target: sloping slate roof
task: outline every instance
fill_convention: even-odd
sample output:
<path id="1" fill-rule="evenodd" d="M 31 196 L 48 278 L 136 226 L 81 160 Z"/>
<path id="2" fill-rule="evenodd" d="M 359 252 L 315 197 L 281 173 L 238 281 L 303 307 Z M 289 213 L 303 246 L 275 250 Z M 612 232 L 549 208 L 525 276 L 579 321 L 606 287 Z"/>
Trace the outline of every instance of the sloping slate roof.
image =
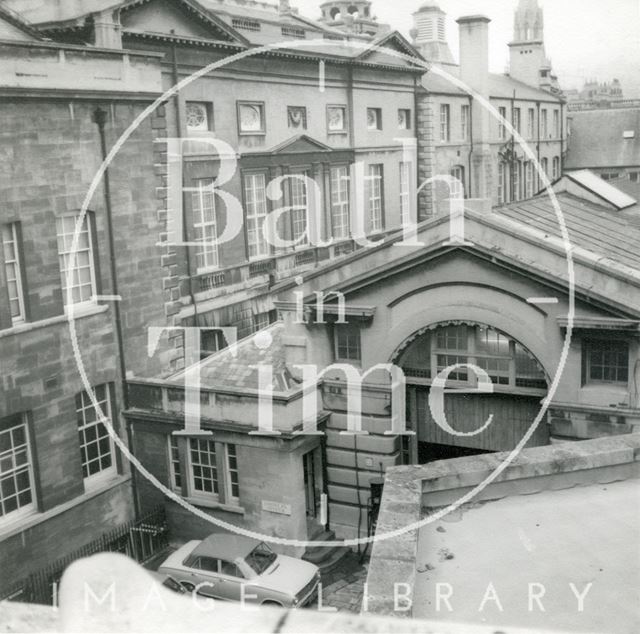
<path id="1" fill-rule="evenodd" d="M 42 39 L 39 33 L 25 21 L 22 15 L 9 8 L 9 6 L 4 4 L 3 0 L 0 0 L 0 20 L 6 22 L 26 35 L 38 40 Z"/>
<path id="2" fill-rule="evenodd" d="M 510 99 L 514 96 L 515 89 L 516 99 L 538 100 L 557 103 L 561 103 L 561 99 L 541 89 L 528 85 L 513 78 L 508 75 L 491 73 L 489 75 L 489 88 L 491 97 Z"/>
<path id="3" fill-rule="evenodd" d="M 515 99 L 544 101 L 549 102 L 560 103 L 560 99 L 545 91 L 528 85 L 503 74 L 489 73 L 489 93 L 491 98 L 498 98 L 513 99 L 515 90 Z M 430 92 L 438 94 L 451 94 L 464 96 L 468 94 L 456 86 L 446 78 L 429 71 L 423 78 L 422 85 Z M 442 65 L 443 70 L 455 77 L 459 78 L 459 65 Z"/>
<path id="4" fill-rule="evenodd" d="M 201 383 L 202 387 L 234 388 L 254 390 L 259 390 L 258 371 L 249 366 L 263 364 L 273 367 L 273 386 L 274 392 L 288 392 L 294 385 L 289 371 L 286 366 L 283 342 L 284 327 L 283 323 L 277 323 L 261 332 L 270 334 L 272 338 L 272 344 L 266 349 L 262 349 L 256 346 L 254 335 L 237 343 L 237 353 L 235 357 L 229 347 L 200 362 Z M 181 379 L 181 374 L 173 378 Z"/>
<path id="5" fill-rule="evenodd" d="M 335 31 L 326 28 L 319 23 L 309 19 L 299 20 L 294 13 L 280 15 L 277 5 L 270 4 L 267 9 L 266 3 L 248 1 L 243 5 L 215 0 L 198 0 L 201 6 L 233 27 L 233 19 L 245 19 L 260 22 L 260 31 L 255 31 L 243 29 L 238 29 L 251 44 L 259 46 L 280 42 L 289 39 L 297 39 L 282 34 L 282 27 L 291 27 L 304 30 L 307 34 L 307 39 L 321 38 L 324 33 L 335 33 Z"/>
<path id="6" fill-rule="evenodd" d="M 628 109 L 618 109 L 572 112 L 571 134 L 569 148 L 565 165 L 566 169 L 595 168 L 611 168 L 627 166 L 640 166 L 640 108 Z M 623 132 L 631 130 L 635 131 L 635 139 L 623 139 Z"/>
<path id="7" fill-rule="evenodd" d="M 613 260 L 634 269 L 640 271 L 640 252 L 638 245 L 640 238 L 640 230 L 630 224 L 625 217 L 619 217 L 615 213 L 567 194 L 558 194 L 558 198 L 572 245 L 587 250 L 596 255 Z M 535 198 L 496 209 L 495 213 L 555 237 L 562 238 L 560 228 L 552 202 L 546 194 Z"/>

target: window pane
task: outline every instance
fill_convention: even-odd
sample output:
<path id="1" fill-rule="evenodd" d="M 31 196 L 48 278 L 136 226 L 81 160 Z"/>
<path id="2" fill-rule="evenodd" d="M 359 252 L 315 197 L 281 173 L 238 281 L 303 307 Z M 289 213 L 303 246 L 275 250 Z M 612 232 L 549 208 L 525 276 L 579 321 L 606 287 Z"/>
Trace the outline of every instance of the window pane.
<path id="1" fill-rule="evenodd" d="M 263 257 L 269 255 L 269 250 L 268 245 L 264 237 L 263 228 L 264 221 L 267 214 L 266 185 L 264 174 L 247 174 L 244 178 L 244 184 L 249 257 L 254 258 Z"/>
<path id="2" fill-rule="evenodd" d="M 7 284 L 7 291 L 9 302 L 10 312 L 13 323 L 19 323 L 25 319 L 24 304 L 20 266 L 17 227 L 16 223 L 2 225 L 2 243 L 4 254 L 5 276 Z"/>
<path id="3" fill-rule="evenodd" d="M 331 169 L 331 206 L 333 237 L 338 239 L 349 238 L 350 230 L 349 171 L 346 166 L 342 167 L 335 167 Z"/>
<path id="4" fill-rule="evenodd" d="M 81 303 L 90 301 L 95 294 L 94 256 L 92 250 L 91 236 L 88 227 L 88 220 L 85 216 L 78 235 L 77 247 L 74 254 L 72 250 L 74 235 L 76 227 L 76 216 L 66 216 L 57 219 L 57 231 L 58 249 L 62 284 L 63 298 L 64 304 L 68 303 L 68 292 L 71 291 L 71 298 L 73 303 Z"/>
<path id="5" fill-rule="evenodd" d="M 615 383 L 621 383 L 625 384 L 628 382 L 629 374 L 628 343 L 617 341 L 586 341 L 586 360 L 588 368 L 587 379 L 591 381 Z"/>
<path id="6" fill-rule="evenodd" d="M 80 449 L 84 478 L 109 470 L 113 465 L 113 442 L 106 427 L 99 419 L 98 413 L 87 393 L 83 391 L 76 399 L 76 416 L 78 423 Z M 110 395 L 108 385 L 101 385 L 96 388 L 95 392 L 96 400 L 104 417 L 111 423 Z"/>
<path id="7" fill-rule="evenodd" d="M 209 493 L 218 494 L 218 479 L 216 465 L 216 458 L 215 443 L 211 441 L 200 439 L 190 439 L 191 468 L 193 477 L 193 484 L 194 492 L 199 493 Z"/>
<path id="8" fill-rule="evenodd" d="M 219 254 L 217 240 L 218 236 L 216 218 L 214 186 L 212 179 L 202 179 L 195 182 L 196 191 L 192 193 L 192 206 L 194 229 L 194 241 L 198 243 L 195 252 L 197 268 L 199 272 L 214 269 L 219 266 Z"/>
<path id="9" fill-rule="evenodd" d="M 31 461 L 25 422 L 3 430 L 0 434 L 0 517 L 4 517 L 10 513 L 23 509 L 27 510 L 32 503 L 32 497 L 33 482 L 31 470 Z"/>

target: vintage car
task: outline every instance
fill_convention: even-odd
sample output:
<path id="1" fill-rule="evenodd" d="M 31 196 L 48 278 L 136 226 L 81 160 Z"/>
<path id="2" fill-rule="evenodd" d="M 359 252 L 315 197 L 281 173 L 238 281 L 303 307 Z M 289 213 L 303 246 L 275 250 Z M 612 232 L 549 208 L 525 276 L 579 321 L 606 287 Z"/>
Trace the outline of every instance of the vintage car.
<path id="1" fill-rule="evenodd" d="M 320 580 L 319 567 L 303 560 L 274 553 L 266 543 L 241 536 L 229 534 L 214 534 L 202 541 L 190 541 L 170 555 L 157 571 L 176 580 L 187 590 L 204 597 L 287 607 L 300 607 L 310 602 L 315 598 Z"/>

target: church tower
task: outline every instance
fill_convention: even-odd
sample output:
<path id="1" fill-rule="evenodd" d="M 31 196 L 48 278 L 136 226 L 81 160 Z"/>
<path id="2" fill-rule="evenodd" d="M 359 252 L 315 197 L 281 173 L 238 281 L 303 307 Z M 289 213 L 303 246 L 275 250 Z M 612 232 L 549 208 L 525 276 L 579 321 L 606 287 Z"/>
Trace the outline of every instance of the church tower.
<path id="1" fill-rule="evenodd" d="M 441 64 L 455 64 L 446 37 L 446 13 L 434 2 L 426 2 L 413 14 L 414 26 L 411 32 L 414 46 L 428 61 Z"/>
<path id="2" fill-rule="evenodd" d="M 544 41 L 544 17 L 543 10 L 539 5 L 537 0 L 519 0 L 519 4 L 515 12 L 513 41 L 509 44 L 510 52 L 510 76 L 529 85 L 541 88 L 555 94 L 560 93 L 557 78 L 553 73 L 550 60 L 546 56 Z"/>

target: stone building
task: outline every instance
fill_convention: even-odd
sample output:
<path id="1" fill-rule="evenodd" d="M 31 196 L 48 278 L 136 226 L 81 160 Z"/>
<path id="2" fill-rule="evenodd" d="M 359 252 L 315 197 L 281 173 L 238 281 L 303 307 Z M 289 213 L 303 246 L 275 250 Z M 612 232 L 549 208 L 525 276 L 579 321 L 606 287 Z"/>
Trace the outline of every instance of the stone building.
<path id="1" fill-rule="evenodd" d="M 164 54 L 163 84 L 166 89 L 209 64 L 235 54 L 278 42 L 292 42 L 275 51 L 254 55 L 206 74 L 188 85 L 167 103 L 167 137 L 187 139 L 182 148 L 182 174 L 167 174 L 177 188 L 200 188 L 200 193 L 188 193 L 167 204 L 184 220 L 187 246 L 175 248 L 177 270 L 167 269 L 165 284 L 175 288 L 179 298 L 168 308 L 179 324 L 238 328 L 240 338 L 270 323 L 275 314 L 269 286 L 280 279 L 294 276 L 326 260 L 338 258 L 354 249 L 352 219 L 358 196 L 367 203 L 365 233 L 383 233 L 399 225 L 401 213 L 409 214 L 408 188 L 417 173 L 415 95 L 422 70 L 404 58 L 421 58 L 399 33 L 390 33 L 375 40 L 352 35 L 301 17 L 287 5 L 206 1 L 198 3 L 180 1 L 172 5 L 151 1 L 111 6 L 99 20 L 111 20 L 113 46 Z M 221 235 L 233 211 L 210 196 L 211 186 L 218 181 L 222 162 L 221 141 L 235 152 L 233 175 L 219 187 L 243 204 L 247 215 L 241 231 L 222 245 L 208 247 L 195 244 L 213 235 Z M 45 35 L 57 39 L 94 41 L 101 36 L 92 25 L 99 23 L 97 12 L 79 13 L 55 19 L 42 11 L 28 14 Z M 279 224 L 280 235 L 290 246 L 275 249 L 268 246 L 261 233 L 265 213 L 282 206 L 297 206 Z M 331 246 L 316 248 L 303 226 L 311 205 L 321 206 L 320 239 L 333 242 Z M 354 165 L 361 166 L 368 187 L 362 192 L 349 184 Z M 216 334 L 201 342 L 205 351 L 217 350 Z M 305 191 L 308 177 L 318 185 L 317 200 Z M 406 57 L 400 58 L 369 49 L 371 43 Z M 326 39 L 326 45 L 304 45 L 304 39 Z M 215 205 L 215 215 L 205 220 L 208 205 Z M 274 182 L 279 198 L 269 186 Z"/>
<path id="2" fill-rule="evenodd" d="M 147 377 L 157 374 L 167 357 L 147 359 L 145 325 L 165 323 L 160 262 L 155 245 L 162 228 L 156 212 L 153 129 L 165 127 L 162 109 L 140 125 L 108 169 L 107 179 L 100 181 L 83 220 L 78 216 L 90 184 L 102 162 L 103 153 L 161 92 L 160 59 L 152 52 L 94 48 L 44 41 L 35 29 L 4 8 L 0 12 L 0 101 L 2 172 L 0 176 L 0 406 L 0 597 L 17 581 L 57 559 L 63 557 L 134 517 L 135 507 L 130 469 L 115 445 L 84 387 L 92 387 L 101 411 L 125 443 L 127 435 L 124 417 L 123 368 Z M 74 345 L 82 362 L 86 383 L 82 382 Z M 76 225 L 78 230 L 76 259 L 71 256 Z M 120 295 L 119 303 L 108 297 Z"/>
<path id="3" fill-rule="evenodd" d="M 561 362 L 570 303 L 568 270 L 551 203 L 534 195 L 538 189 L 509 135 L 467 96 L 422 80 L 421 54 L 397 32 L 371 36 L 300 17 L 287 3 L 140 0 L 118 4 L 108 1 L 43 4 L 32 0 L 23 7 L 37 31 L 61 43 L 43 45 L 58 51 L 90 42 L 96 55 L 155 60 L 155 95 L 209 65 L 246 53 L 229 67 L 212 68 L 183 87 L 141 131 L 151 158 L 137 156 L 129 174 L 145 171 L 131 196 L 141 198 L 139 213 L 123 202 L 122 253 L 134 242 L 150 260 L 133 268 L 127 258 L 115 258 L 131 288 L 130 303 L 123 306 L 126 349 L 127 402 L 120 405 L 131 430 L 131 446 L 145 470 L 133 479 L 142 511 L 165 500 L 174 537 L 188 538 L 233 526 L 277 537 L 301 541 L 367 534 L 370 485 L 390 465 L 511 448 L 530 427 Z M 637 259 L 628 225 L 587 202 L 565 194 L 562 199 L 575 242 L 577 317 L 561 383 L 554 394 L 550 417 L 531 432 L 531 445 L 629 432 L 638 421 L 635 367 L 638 351 Z M 560 173 L 564 142 L 563 103 L 557 96 L 509 77 L 488 74 L 488 18 L 460 18 L 463 60 L 458 77 L 494 102 L 532 142 L 551 179 Z M 416 219 L 416 181 L 450 171 L 444 152 L 453 152 L 468 171 L 461 179 L 470 197 L 464 245 L 451 234 L 446 207 L 421 207 L 420 241 L 401 245 L 403 221 Z M 465 430 L 464 440 L 442 431 L 430 418 L 429 397 L 433 380 L 447 365 L 477 363 L 495 385 L 493 394 L 452 395 L 446 402 L 453 427 Z M 334 361 L 362 372 L 380 363 L 396 363 L 408 378 L 406 390 L 390 385 L 385 372 L 375 372 L 364 380 L 362 424 L 367 435 L 352 434 L 360 421 L 346 415 L 352 392 Z M 174 330 L 161 338 L 166 348 L 146 361 L 146 325 L 207 328 L 193 347 L 188 335 Z M 473 392 L 478 385 L 473 373 L 459 368 L 449 376 L 455 388 Z M 263 231 L 268 216 L 282 210 L 274 225 L 287 243 L 270 247 Z M 467 104 L 465 129 L 469 139 L 457 149 L 447 145 Z M 348 303 L 329 302 L 319 314 L 314 292 L 342 292 Z M 239 216 L 243 227 L 229 241 L 213 242 Z M 329 370 L 318 382 L 308 379 L 300 363 Z M 194 401 L 184 388 L 198 373 L 202 390 Z M 225 347 L 226 327 L 237 328 L 239 344 Z M 262 420 L 265 394 L 273 396 L 272 417 Z M 485 432 L 474 433 L 493 412 L 497 422 Z M 435 129 L 445 138 L 430 150 Z M 284 48 L 257 50 L 284 40 Z M 180 146 L 166 146 L 175 138 L 187 139 Z M 490 212 L 493 198 L 506 205 Z M 405 422 L 416 436 L 401 435 Z M 328 244 L 314 244 L 312 231 Z M 199 402 L 200 421 L 190 407 Z"/>
<path id="4" fill-rule="evenodd" d="M 579 109 L 582 108 L 607 107 L 625 100 L 622 86 L 620 80 L 615 78 L 610 82 L 602 82 L 592 79 L 585 81 L 582 90 L 576 89 L 567 93 L 567 98 L 573 108 Z"/>
<path id="5" fill-rule="evenodd" d="M 390 466 L 514 449 L 523 438 L 529 447 L 631 433 L 640 425 L 637 383 L 639 315 L 637 229 L 590 200 L 566 192 L 557 194 L 571 240 L 575 281 L 575 315 L 571 321 L 571 271 L 553 203 L 544 196 L 490 210 L 488 204 L 466 208 L 464 244 L 452 239 L 449 218 L 442 214 L 420 225 L 419 244 L 403 244 L 401 232 L 350 256 L 346 262 L 324 264 L 304 276 L 303 287 L 285 279 L 274 287 L 282 321 L 189 369 L 200 374 L 202 428 L 214 434 L 209 440 L 191 438 L 185 447 L 160 429 L 178 429 L 184 424 L 184 372 L 165 382 L 134 381 L 129 417 L 135 421 L 142 459 L 164 483 L 199 508 L 213 509 L 216 519 L 264 534 L 300 540 L 367 535 L 370 485 Z M 217 528 L 186 513 L 177 503 L 171 511 L 177 529 L 188 538 Z M 435 415 L 430 393 L 438 375 L 456 365 L 449 373 L 443 410 L 448 427 Z M 268 386 L 272 392 L 273 415 L 266 426 L 259 426 L 261 398 Z M 202 465 L 216 459 L 215 490 L 202 493 Z M 341 293 L 346 302 L 328 301 L 319 311 L 316 292 Z M 389 375 L 379 364 L 394 364 L 404 372 L 405 386 Z M 350 418 L 347 412 L 361 391 L 363 417 Z M 361 390 L 346 379 L 345 368 L 333 364 L 347 364 L 362 380 Z M 146 504 L 157 503 L 159 492 L 144 484 Z M 311 380 L 304 366 L 318 367 L 320 381 Z M 472 364 L 486 373 L 486 379 L 463 365 Z M 263 381 L 260 366 L 274 369 Z M 541 404 L 549 400 L 548 411 L 541 413 Z"/>
<path id="6" fill-rule="evenodd" d="M 535 2 L 521 2 L 516 12 L 513 41 L 510 45 L 511 67 L 509 74 L 489 73 L 489 19 L 478 16 L 460 18 L 460 65 L 455 64 L 447 42 L 444 12 L 433 2 L 425 3 L 414 15 L 413 44 L 425 58 L 445 74 L 434 69 L 423 77 L 419 108 L 422 153 L 420 183 L 431 175 L 451 175 L 459 181 L 465 198 L 490 198 L 495 205 L 526 199 L 538 193 L 544 186 L 535 165 L 499 117 L 506 119 L 521 136 L 551 181 L 561 177 L 566 149 L 566 106 L 554 82 L 544 51 L 542 11 Z M 426 195 L 419 210 L 427 216 L 450 194 L 448 183 L 435 183 L 431 195 Z M 480 102 L 457 84 L 458 79 L 496 109 L 493 116 Z"/>
<path id="7" fill-rule="evenodd" d="M 634 102 L 623 102 L 614 107 L 582 107 L 578 110 L 571 110 L 569 114 L 570 136 L 566 161 L 566 171 L 589 169 L 636 198 L 640 198 L 640 101 Z"/>
<path id="8" fill-rule="evenodd" d="M 199 342 L 204 360 L 227 342 L 218 327 L 236 328 L 240 340 L 276 321 L 273 286 L 329 263 L 337 266 L 362 246 L 355 237 L 381 240 L 417 213 L 410 195 L 416 181 L 416 96 L 422 72 L 421 57 L 399 33 L 370 36 L 302 18 L 285 3 L 186 1 L 171 3 L 152 0 L 132 3 L 86 2 L 56 6 L 32 2 L 23 11 L 40 33 L 66 46 L 87 43 L 118 55 L 159 55 L 162 85 L 165 90 L 203 67 L 243 52 L 246 58 L 203 74 L 165 102 L 165 127 L 146 132 L 155 149 L 152 161 L 140 161 L 156 176 L 152 186 L 135 189 L 153 206 L 157 221 L 166 224 L 167 231 L 145 232 L 145 239 L 154 241 L 156 260 L 162 267 L 154 283 L 161 284 L 164 294 L 154 293 L 168 327 L 206 327 Z M 224 397 L 216 391 L 202 415 L 217 429 L 212 439 L 173 434 L 184 428 L 183 372 L 198 360 L 187 348 L 184 334 L 172 330 L 169 352 L 155 362 L 159 368 L 153 377 L 133 363 L 127 366 L 129 398 L 126 416 L 131 426 L 132 450 L 155 477 L 203 511 L 230 522 L 299 539 L 321 535 L 319 484 L 325 467 L 318 439 L 253 437 L 246 433 L 256 413 L 245 401 L 256 385 L 240 370 L 225 369 Z M 288 246 L 270 247 L 263 234 L 266 215 L 286 206 L 277 230 Z M 192 519 L 185 523 L 179 504 L 168 505 L 173 528 L 179 537 L 206 530 Z M 141 474 L 135 477 L 143 511 L 164 498 Z M 242 229 L 231 239 L 218 244 L 209 241 L 232 223 L 233 215 L 241 215 Z M 177 152 L 167 139 L 186 139 L 178 151 L 183 160 L 177 173 L 170 159 Z M 186 238 L 172 245 L 172 222 L 183 225 Z M 307 224 L 312 214 L 321 219 L 313 242 Z M 295 429 L 303 412 L 287 413 L 286 424 Z M 283 48 L 255 53 L 251 49 L 283 41 Z M 284 390 L 295 385 L 278 376 L 275 383 Z M 241 205 L 241 214 L 228 202 L 232 195 Z M 327 45 L 303 43 L 307 40 L 326 39 Z M 315 415 L 321 424 L 326 418 L 320 407 Z M 231 160 L 234 173 L 224 172 Z M 130 353 L 143 357 L 134 345 Z"/>

